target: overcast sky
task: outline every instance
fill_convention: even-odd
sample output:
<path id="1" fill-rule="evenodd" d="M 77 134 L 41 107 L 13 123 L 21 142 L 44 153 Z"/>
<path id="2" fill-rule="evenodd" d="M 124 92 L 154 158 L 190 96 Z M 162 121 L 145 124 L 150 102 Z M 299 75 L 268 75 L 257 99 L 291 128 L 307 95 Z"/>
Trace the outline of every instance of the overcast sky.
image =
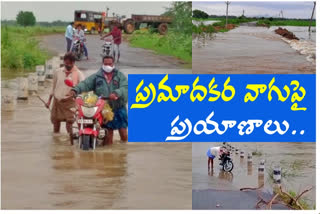
<path id="1" fill-rule="evenodd" d="M 234 2 L 232 0 L 229 6 L 229 15 L 234 15 L 238 16 L 242 15 L 244 9 L 245 11 L 245 16 L 262 16 L 266 17 L 270 16 L 274 17 L 278 17 L 282 9 L 284 17 L 289 18 L 310 18 L 312 12 L 313 6 L 313 2 L 308 1 L 294 2 L 250 2 Z M 193 2 L 193 10 L 198 9 L 204 11 L 210 15 L 225 15 L 226 11 L 226 5 L 224 1 L 219 2 Z M 315 13 L 314 18 L 316 18 Z"/>
<path id="2" fill-rule="evenodd" d="M 1 19 L 14 20 L 16 19 L 16 16 L 19 11 L 32 11 L 36 17 L 37 21 L 53 21 L 57 20 L 68 21 L 72 21 L 74 18 L 74 10 L 80 10 L 105 11 L 107 6 L 110 8 L 109 13 L 112 17 L 113 12 L 120 15 L 125 15 L 127 18 L 132 16 L 130 14 L 138 14 L 159 15 L 165 12 L 165 8 L 170 6 L 171 2 L 110 2 L 107 1 L 103 2 L 1 2 Z"/>

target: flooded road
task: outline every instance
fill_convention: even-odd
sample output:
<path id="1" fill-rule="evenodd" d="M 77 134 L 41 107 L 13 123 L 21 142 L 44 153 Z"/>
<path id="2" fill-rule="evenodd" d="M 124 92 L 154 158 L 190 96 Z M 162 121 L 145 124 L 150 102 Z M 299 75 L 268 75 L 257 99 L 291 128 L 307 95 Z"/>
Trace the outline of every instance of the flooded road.
<path id="1" fill-rule="evenodd" d="M 118 132 L 115 132 L 114 145 L 105 147 L 100 147 L 94 152 L 82 152 L 76 146 L 70 146 L 68 138 L 63 123 L 61 127 L 62 133 L 57 136 L 53 136 L 49 112 L 36 96 L 29 96 L 29 101 L 19 101 L 13 113 L 1 111 L 2 182 L 1 203 L 2 209 L 191 209 L 192 203 L 192 177 L 191 144 L 131 143 L 121 144 Z M 117 66 L 124 74 L 151 73 L 191 73 L 191 69 L 184 69 L 180 62 L 170 57 L 161 56 L 157 57 L 150 51 L 129 47 L 125 42 L 123 45 L 121 63 Z M 101 64 L 100 51 L 101 41 L 97 40 L 90 36 L 89 61 L 75 62 L 87 77 L 97 71 Z M 54 52 L 60 52 L 64 50 L 65 42 L 63 35 L 54 35 L 43 38 L 43 46 Z M 40 97 L 47 101 L 51 84 L 50 80 L 39 92 Z M 12 88 L 2 88 L 2 94 L 12 92 Z"/>
<path id="2" fill-rule="evenodd" d="M 225 33 L 218 33 L 211 39 L 204 39 L 200 38 L 195 43 L 198 44 L 193 46 L 193 73 L 232 74 L 290 74 L 300 74 L 315 73 L 315 63 L 308 61 L 307 56 L 301 54 L 284 41 L 283 41 L 281 36 L 275 34 L 271 28 L 248 26 L 240 26 Z"/>
<path id="3" fill-rule="evenodd" d="M 313 187 L 315 188 L 305 195 L 305 199 L 312 208 L 315 203 L 316 183 L 315 177 L 316 165 L 315 159 L 316 155 L 315 144 L 311 143 L 229 143 L 233 146 L 245 152 L 245 157 L 241 159 L 239 154 L 232 153 L 231 157 L 234 163 L 234 168 L 231 174 L 219 170 L 219 162 L 216 158 L 214 161 L 214 172 L 208 172 L 207 165 L 207 158 L 206 153 L 209 148 L 215 146 L 221 146 L 221 143 L 194 143 L 192 149 L 192 188 L 194 193 L 193 198 L 193 207 L 199 207 L 200 202 L 204 207 L 206 202 L 214 203 L 218 203 L 225 208 L 236 209 L 252 209 L 257 201 L 257 197 L 255 193 L 248 193 L 240 192 L 239 189 L 245 187 L 250 187 L 254 188 L 264 184 L 263 192 L 272 194 L 273 181 L 272 176 L 274 166 L 282 166 L 282 185 L 285 190 L 299 193 L 308 188 Z M 260 160 L 265 160 L 265 171 L 264 176 L 259 176 L 258 171 Z M 262 155 L 253 155 L 253 159 L 252 164 L 248 164 L 247 159 L 247 152 L 256 152 Z M 207 198 L 206 195 L 215 195 L 215 198 Z M 234 203 L 240 199 L 244 204 Z M 233 202 L 229 200 L 233 197 Z"/>
<path id="4" fill-rule="evenodd" d="M 191 144 L 128 143 L 121 145 L 119 134 L 115 132 L 115 144 L 108 147 L 99 148 L 94 152 L 82 152 L 75 146 L 70 146 L 68 138 L 62 125 L 63 134 L 54 137 L 51 130 L 52 126 L 49 119 L 49 112 L 36 97 L 30 97 L 28 102 L 18 103 L 16 111 L 12 113 L 2 112 L 2 209 L 9 209 L 191 209 L 191 191 L 192 187 L 191 160 Z M 40 97 L 45 97 L 44 92 Z"/>

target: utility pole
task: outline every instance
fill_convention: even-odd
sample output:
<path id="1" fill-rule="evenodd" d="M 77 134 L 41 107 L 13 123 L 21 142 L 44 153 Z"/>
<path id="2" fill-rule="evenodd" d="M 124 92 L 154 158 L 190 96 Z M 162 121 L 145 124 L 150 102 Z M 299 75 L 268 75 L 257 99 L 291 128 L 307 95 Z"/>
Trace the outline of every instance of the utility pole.
<path id="1" fill-rule="evenodd" d="M 314 4 L 314 5 L 312 13 L 310 20 L 309 29 L 308 27 L 308 32 L 311 32 L 312 19 L 313 19 L 315 9 L 316 3 L 315 1 Z"/>
<path id="2" fill-rule="evenodd" d="M 108 17 L 108 13 L 109 9 L 110 8 L 106 7 L 106 17 Z"/>
<path id="3" fill-rule="evenodd" d="M 232 2 L 227 1 L 225 2 L 227 6 L 226 9 L 226 23 L 225 28 L 227 28 L 228 22 L 228 10 L 229 4 Z"/>

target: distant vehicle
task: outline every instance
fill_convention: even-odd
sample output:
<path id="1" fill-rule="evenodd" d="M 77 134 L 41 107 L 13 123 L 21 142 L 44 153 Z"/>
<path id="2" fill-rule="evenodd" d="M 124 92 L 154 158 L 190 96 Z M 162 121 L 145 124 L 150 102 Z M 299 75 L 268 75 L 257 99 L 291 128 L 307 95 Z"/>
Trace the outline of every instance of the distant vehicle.
<path id="1" fill-rule="evenodd" d="M 82 42 L 79 38 L 75 38 L 73 42 L 72 54 L 73 52 L 74 56 L 75 54 L 76 60 L 80 61 L 84 54 L 83 40 Z"/>
<path id="2" fill-rule="evenodd" d="M 83 10 L 76 10 L 74 13 L 74 24 L 76 27 L 79 23 L 80 24 L 82 25 L 84 30 L 93 34 L 96 32 L 101 33 L 104 31 L 105 27 L 106 12 L 98 12 Z"/>
<path id="3" fill-rule="evenodd" d="M 102 46 L 102 53 L 101 55 L 102 57 L 107 56 L 112 56 L 115 60 L 115 52 L 113 46 L 113 40 L 109 39 L 105 39 L 105 43 Z"/>
<path id="4" fill-rule="evenodd" d="M 131 18 L 125 19 L 125 16 L 119 17 L 118 16 L 114 17 L 108 17 L 106 12 L 98 12 L 83 10 L 76 10 L 74 14 L 74 23 L 76 27 L 79 24 L 81 24 L 86 32 L 93 34 L 97 31 L 99 34 L 103 33 L 106 28 L 112 29 L 114 25 L 118 25 L 124 32 L 128 34 L 132 34 L 135 30 L 139 29 L 141 24 L 145 24 L 149 27 L 156 28 L 161 35 L 167 34 L 168 28 L 168 24 L 172 23 L 172 18 L 168 16 L 146 15 L 132 15 Z"/>
<path id="5" fill-rule="evenodd" d="M 220 165 L 223 171 L 230 172 L 231 172 L 234 166 L 233 162 L 230 156 L 230 152 L 229 150 L 225 150 L 220 156 L 219 158 L 220 162 Z"/>
<path id="6" fill-rule="evenodd" d="M 142 23 L 145 23 L 149 27 L 157 28 L 158 32 L 162 35 L 166 34 L 168 30 L 168 23 L 169 25 L 172 21 L 172 18 L 168 16 L 145 15 L 144 15 L 132 15 L 131 18 L 124 20 L 122 25 L 124 30 L 127 34 L 131 34 L 132 33 L 139 28 Z"/>

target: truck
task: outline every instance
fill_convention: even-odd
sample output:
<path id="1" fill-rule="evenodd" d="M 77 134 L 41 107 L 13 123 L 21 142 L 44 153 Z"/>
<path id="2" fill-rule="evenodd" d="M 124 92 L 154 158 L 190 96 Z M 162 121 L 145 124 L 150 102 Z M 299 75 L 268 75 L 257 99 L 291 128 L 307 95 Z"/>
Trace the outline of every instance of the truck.
<path id="1" fill-rule="evenodd" d="M 103 33 L 106 28 L 112 29 L 114 25 L 118 25 L 124 32 L 128 34 L 132 34 L 135 30 L 139 29 L 141 24 L 145 24 L 149 27 L 156 28 L 161 35 L 167 34 L 169 24 L 172 23 L 172 18 L 168 16 L 148 15 L 131 15 L 131 18 L 125 19 L 125 16 L 119 17 L 108 17 L 107 12 L 99 12 L 84 10 L 76 10 L 74 13 L 74 23 L 76 27 L 79 24 L 81 24 L 84 30 L 93 34 L 97 31 L 99 34 Z"/>
<path id="2" fill-rule="evenodd" d="M 76 10 L 74 13 L 74 25 L 76 26 L 80 24 L 81 24 L 83 29 L 88 32 L 91 32 L 89 33 L 94 34 L 96 31 L 100 33 L 104 31 L 105 26 L 104 25 L 106 17 L 106 12 L 99 12 L 84 10 Z"/>
<path id="3" fill-rule="evenodd" d="M 135 30 L 139 29 L 140 25 L 143 23 L 147 24 L 148 27 L 156 28 L 158 30 L 159 34 L 163 35 L 167 33 L 168 29 L 168 24 L 172 23 L 172 18 L 168 16 L 147 15 L 137 15 L 133 14 L 132 17 L 122 21 L 122 27 L 125 33 L 130 34 L 132 34 Z"/>

